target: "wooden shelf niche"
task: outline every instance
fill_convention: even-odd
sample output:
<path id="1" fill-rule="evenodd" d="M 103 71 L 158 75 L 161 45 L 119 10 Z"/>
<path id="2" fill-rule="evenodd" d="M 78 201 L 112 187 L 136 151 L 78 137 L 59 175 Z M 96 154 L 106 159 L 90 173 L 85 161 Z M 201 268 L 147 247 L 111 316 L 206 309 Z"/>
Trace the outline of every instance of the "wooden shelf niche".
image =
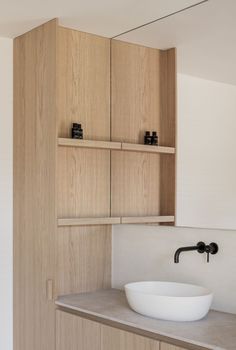
<path id="1" fill-rule="evenodd" d="M 140 217 L 140 222 L 151 221 L 147 217 L 163 217 L 168 222 L 174 223 L 175 207 L 175 153 L 176 83 L 175 49 L 163 51 L 123 42 L 116 40 L 112 40 L 111 55 L 111 83 L 112 98 L 111 113 L 111 141 L 122 143 L 122 151 L 111 151 L 111 216 L 122 216 L 122 222 L 139 222 L 135 218 Z M 141 145 L 146 130 L 156 130 L 159 136 L 159 142 L 163 147 L 156 147 Z M 163 157 L 158 153 L 166 153 Z"/>

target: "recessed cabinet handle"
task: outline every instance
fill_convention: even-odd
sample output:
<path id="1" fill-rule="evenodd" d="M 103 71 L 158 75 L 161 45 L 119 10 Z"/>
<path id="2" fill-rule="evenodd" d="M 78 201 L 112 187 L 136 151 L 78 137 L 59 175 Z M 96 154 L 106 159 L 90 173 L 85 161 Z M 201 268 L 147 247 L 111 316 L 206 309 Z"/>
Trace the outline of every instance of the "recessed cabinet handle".
<path id="1" fill-rule="evenodd" d="M 46 292 L 47 300 L 51 301 L 52 299 L 53 301 L 53 280 L 49 279 L 48 279 L 46 283 Z"/>

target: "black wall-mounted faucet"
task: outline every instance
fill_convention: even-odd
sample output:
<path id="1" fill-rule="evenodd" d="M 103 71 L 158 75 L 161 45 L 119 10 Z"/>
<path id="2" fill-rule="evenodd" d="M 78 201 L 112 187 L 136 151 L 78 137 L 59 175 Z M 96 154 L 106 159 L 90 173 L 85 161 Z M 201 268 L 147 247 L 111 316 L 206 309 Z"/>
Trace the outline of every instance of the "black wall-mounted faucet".
<path id="1" fill-rule="evenodd" d="M 179 257 L 181 252 L 188 251 L 196 251 L 199 253 L 207 253 L 207 262 L 209 262 L 209 254 L 213 254 L 213 255 L 217 253 L 219 249 L 217 244 L 213 242 L 208 245 L 207 245 L 203 242 L 198 242 L 196 246 L 194 246 L 182 247 L 176 250 L 174 257 L 174 261 L 175 263 L 179 263 Z"/>

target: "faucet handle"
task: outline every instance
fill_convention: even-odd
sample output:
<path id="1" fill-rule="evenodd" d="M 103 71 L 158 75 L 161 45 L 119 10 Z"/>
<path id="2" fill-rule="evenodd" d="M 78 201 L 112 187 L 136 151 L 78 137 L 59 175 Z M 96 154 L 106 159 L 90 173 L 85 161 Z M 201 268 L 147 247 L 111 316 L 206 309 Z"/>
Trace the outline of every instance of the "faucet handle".
<path id="1" fill-rule="evenodd" d="M 203 242 L 201 241 L 197 243 L 197 246 L 198 250 L 197 248 L 198 253 L 202 253 L 201 254 L 205 252 L 206 250 L 206 244 Z"/>
<path id="2" fill-rule="evenodd" d="M 209 256 L 210 254 L 215 255 L 218 251 L 219 249 L 217 244 L 213 242 L 211 243 L 205 247 L 205 251 L 207 254 L 207 263 L 209 263 Z"/>
<path id="3" fill-rule="evenodd" d="M 210 246 L 208 246 L 210 245 L 206 246 L 207 259 L 207 263 L 209 263 L 210 251 Z"/>

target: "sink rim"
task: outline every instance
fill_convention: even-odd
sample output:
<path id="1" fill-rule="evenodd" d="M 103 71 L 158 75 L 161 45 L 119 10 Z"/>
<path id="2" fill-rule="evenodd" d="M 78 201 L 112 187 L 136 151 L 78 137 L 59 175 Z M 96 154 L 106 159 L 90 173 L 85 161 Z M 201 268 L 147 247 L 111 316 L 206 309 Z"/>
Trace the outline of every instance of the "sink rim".
<path id="1" fill-rule="evenodd" d="M 145 281 L 131 282 L 124 285 L 125 291 L 128 290 L 144 295 L 147 295 L 162 298 L 160 297 L 174 299 L 179 299 L 183 298 L 192 299 L 201 298 L 207 296 L 212 296 L 213 298 L 213 292 L 208 288 L 204 287 L 200 285 L 178 282 L 162 281 L 158 280 L 155 280 L 151 281 Z M 199 296 L 199 294 L 189 296 L 187 295 L 169 295 L 154 293 L 155 292 L 143 291 L 142 289 L 134 288 L 136 286 L 144 284 L 159 284 L 157 283 L 161 283 L 165 284 L 183 286 L 188 287 L 193 287 L 198 288 L 202 290 L 202 292 Z"/>

